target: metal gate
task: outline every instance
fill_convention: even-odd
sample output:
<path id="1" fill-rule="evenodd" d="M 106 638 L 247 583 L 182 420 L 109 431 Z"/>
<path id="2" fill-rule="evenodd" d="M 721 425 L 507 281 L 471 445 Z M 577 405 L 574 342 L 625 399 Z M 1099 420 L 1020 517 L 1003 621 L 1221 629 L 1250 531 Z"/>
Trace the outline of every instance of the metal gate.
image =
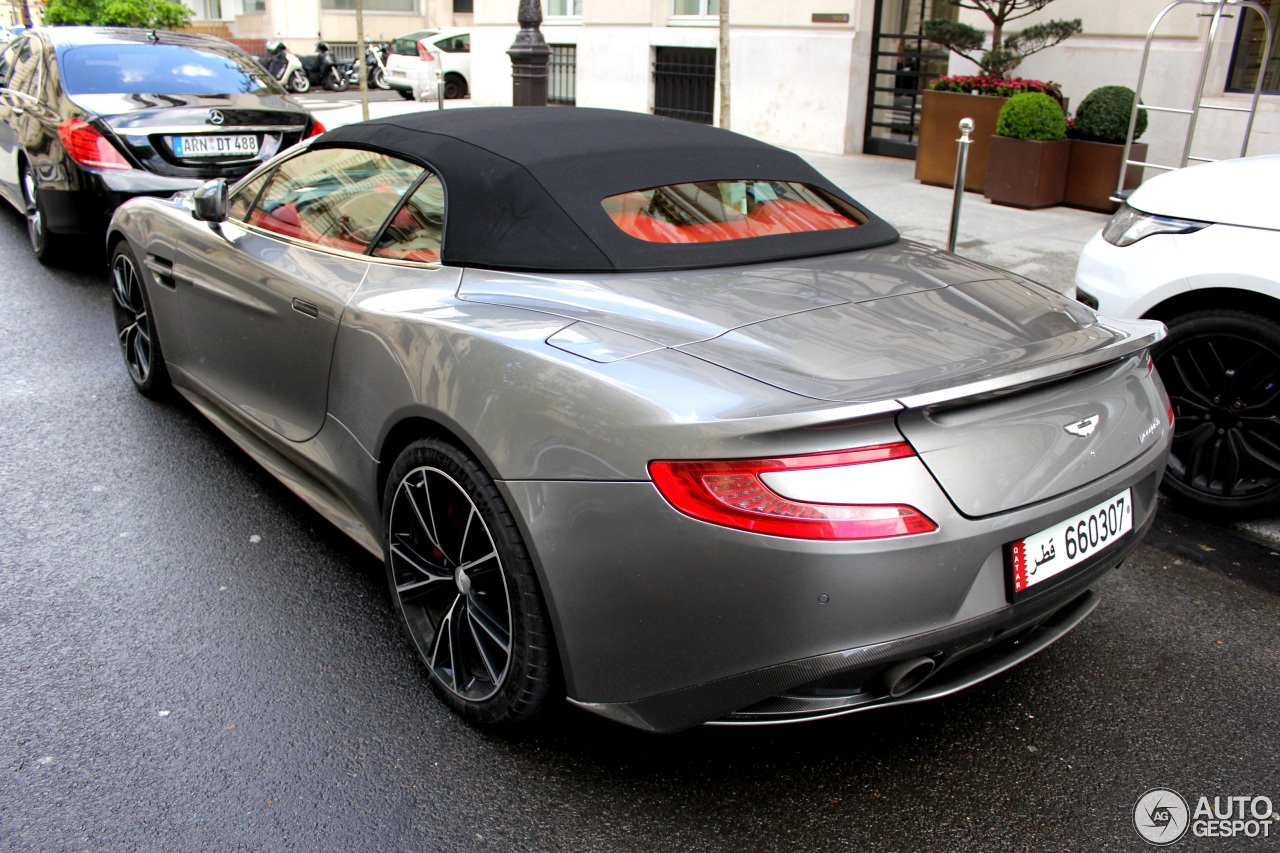
<path id="1" fill-rule="evenodd" d="M 547 102 L 551 104 L 572 106 L 576 104 L 576 45 L 565 45 L 554 44 L 549 45 L 551 52 L 548 65 L 548 91 Z"/>
<path id="2" fill-rule="evenodd" d="M 931 18 L 956 18 L 957 9 L 944 0 L 878 0 L 876 7 L 863 149 L 865 153 L 915 159 L 923 91 L 931 80 L 946 73 L 948 62 L 946 50 L 923 39 L 921 32 L 924 20 Z"/>
<path id="3" fill-rule="evenodd" d="M 716 71 L 716 50 L 707 48 L 657 47 L 655 51 L 654 73 L 654 114 L 705 124 L 713 124 Z"/>

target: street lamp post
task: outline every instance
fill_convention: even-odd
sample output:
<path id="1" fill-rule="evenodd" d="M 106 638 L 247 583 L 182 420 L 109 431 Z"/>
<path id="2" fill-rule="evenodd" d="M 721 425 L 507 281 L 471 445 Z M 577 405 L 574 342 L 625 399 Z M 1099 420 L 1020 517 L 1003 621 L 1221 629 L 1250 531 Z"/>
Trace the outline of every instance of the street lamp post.
<path id="1" fill-rule="evenodd" d="M 513 82 L 513 102 L 515 106 L 546 106 L 548 85 L 547 72 L 550 50 L 539 28 L 542 21 L 540 0 L 521 0 L 518 18 L 521 29 L 508 53 L 511 58 Z"/>

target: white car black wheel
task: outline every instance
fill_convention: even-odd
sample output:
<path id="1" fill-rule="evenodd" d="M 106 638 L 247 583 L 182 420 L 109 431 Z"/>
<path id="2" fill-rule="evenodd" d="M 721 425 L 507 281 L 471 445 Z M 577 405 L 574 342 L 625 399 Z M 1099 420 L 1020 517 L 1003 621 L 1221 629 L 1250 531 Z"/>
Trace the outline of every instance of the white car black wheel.
<path id="1" fill-rule="evenodd" d="M 1273 508 L 1280 502 L 1280 323 L 1240 311 L 1214 310 L 1193 313 L 1169 321 L 1169 336 L 1158 348 L 1155 361 L 1175 409 L 1175 434 L 1163 489 L 1174 497 L 1201 510 L 1216 514 L 1252 514 Z"/>

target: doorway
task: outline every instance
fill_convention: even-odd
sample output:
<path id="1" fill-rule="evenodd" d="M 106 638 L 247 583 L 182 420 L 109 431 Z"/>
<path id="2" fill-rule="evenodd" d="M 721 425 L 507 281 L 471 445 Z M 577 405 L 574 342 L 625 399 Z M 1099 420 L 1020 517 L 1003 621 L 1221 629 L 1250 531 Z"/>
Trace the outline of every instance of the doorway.
<path id="1" fill-rule="evenodd" d="M 914 159 L 916 154 L 922 94 L 932 79 L 945 75 L 948 67 L 948 56 L 945 49 L 924 39 L 921 31 L 925 20 L 940 18 L 956 21 L 959 9 L 946 0 L 876 0 L 867 111 L 863 149 L 865 153 Z"/>

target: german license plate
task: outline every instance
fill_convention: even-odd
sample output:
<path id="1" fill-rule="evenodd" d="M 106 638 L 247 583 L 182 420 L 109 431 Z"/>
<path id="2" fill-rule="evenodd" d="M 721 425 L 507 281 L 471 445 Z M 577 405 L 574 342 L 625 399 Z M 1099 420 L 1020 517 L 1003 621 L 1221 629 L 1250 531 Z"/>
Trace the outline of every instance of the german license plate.
<path id="1" fill-rule="evenodd" d="M 1015 597 L 1075 566 L 1120 539 L 1133 529 L 1133 512 L 1131 490 L 1127 490 L 1081 513 L 1009 545 L 1009 570 L 1011 574 L 1011 586 Z"/>
<path id="2" fill-rule="evenodd" d="M 251 134 L 243 135 L 217 135 L 177 136 L 173 137 L 173 148 L 175 156 L 182 158 L 221 157 L 247 158 L 257 156 L 259 149 L 258 136 Z"/>

